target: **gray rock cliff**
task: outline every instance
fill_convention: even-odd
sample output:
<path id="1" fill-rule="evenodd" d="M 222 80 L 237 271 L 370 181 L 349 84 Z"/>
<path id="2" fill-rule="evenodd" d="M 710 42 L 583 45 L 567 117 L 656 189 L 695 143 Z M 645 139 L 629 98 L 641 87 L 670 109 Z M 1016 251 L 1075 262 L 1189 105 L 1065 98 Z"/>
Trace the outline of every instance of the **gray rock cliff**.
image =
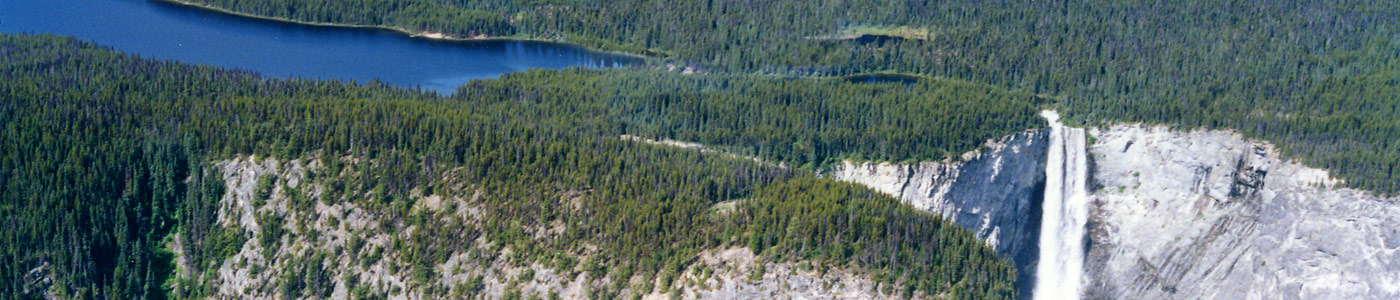
<path id="1" fill-rule="evenodd" d="M 1028 293 L 1035 266 L 1044 183 L 1048 136 L 1045 130 L 1031 130 L 990 141 L 981 149 L 963 154 L 961 160 L 904 164 L 864 162 L 846 162 L 822 174 L 827 177 L 862 184 L 896 197 L 920 209 L 930 211 L 951 219 L 955 224 L 972 230 L 1004 257 L 1010 258 L 1016 263 L 1020 277 L 1018 290 Z"/>
<path id="2" fill-rule="evenodd" d="M 1086 290 L 1090 299 L 1400 299 L 1400 199 L 1385 199 L 1366 192 L 1343 188 L 1325 172 L 1281 159 L 1271 145 L 1247 140 L 1229 131 L 1176 131 L 1161 127 L 1122 125 L 1091 132 L 1098 141 L 1089 147 L 1097 184 L 1092 196 Z"/>
<path id="3" fill-rule="evenodd" d="M 1089 145 L 1091 188 L 1084 290 L 1088 299 L 1400 299 L 1400 197 L 1386 198 L 1347 187 L 1324 171 L 1283 159 L 1271 144 L 1249 140 L 1232 131 L 1183 131 L 1137 125 L 1119 125 L 1089 131 L 1095 141 Z M 1029 131 L 989 142 L 985 148 L 963 155 L 962 160 L 905 164 L 861 162 L 846 162 L 826 172 L 824 176 L 866 185 L 897 197 L 918 208 L 939 214 L 971 230 L 1017 263 L 1024 295 L 1033 286 L 1044 179 L 1047 139 L 1044 131 Z"/>

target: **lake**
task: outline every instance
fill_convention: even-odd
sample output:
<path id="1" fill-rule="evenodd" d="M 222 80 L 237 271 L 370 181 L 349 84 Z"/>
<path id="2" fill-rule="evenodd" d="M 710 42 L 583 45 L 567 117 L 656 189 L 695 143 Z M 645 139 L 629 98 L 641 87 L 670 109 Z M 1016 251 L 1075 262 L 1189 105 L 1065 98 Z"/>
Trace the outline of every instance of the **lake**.
<path id="1" fill-rule="evenodd" d="M 387 30 L 304 25 L 228 15 L 203 9 L 147 0 L 2 0 L 0 4 L 0 33 L 44 33 L 74 37 L 142 57 L 247 70 L 270 76 L 349 80 L 365 82 L 375 79 L 398 86 L 431 90 L 450 95 L 461 84 L 474 79 L 495 78 L 506 73 L 536 68 L 559 69 L 573 67 L 618 67 L 642 63 L 640 58 L 590 51 L 573 45 L 520 41 L 449 41 L 415 38 Z"/>

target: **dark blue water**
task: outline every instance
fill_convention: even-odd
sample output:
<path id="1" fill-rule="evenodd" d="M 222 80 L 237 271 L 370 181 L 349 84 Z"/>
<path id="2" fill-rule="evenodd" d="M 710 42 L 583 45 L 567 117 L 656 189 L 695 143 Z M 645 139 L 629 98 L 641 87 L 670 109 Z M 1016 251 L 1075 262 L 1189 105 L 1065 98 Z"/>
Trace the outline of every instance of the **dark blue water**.
<path id="1" fill-rule="evenodd" d="M 497 77 L 505 73 L 533 68 L 614 67 L 640 63 L 637 58 L 593 52 L 577 47 L 561 44 L 509 41 L 481 41 L 459 42 L 422 39 L 384 30 L 303 25 L 233 16 L 201 9 L 148 0 L 0 0 L 0 33 L 46 33 L 73 37 L 149 58 L 248 70 L 276 77 L 294 77 L 366 81 L 377 79 L 394 85 L 435 90 L 447 95 L 468 80 Z"/>

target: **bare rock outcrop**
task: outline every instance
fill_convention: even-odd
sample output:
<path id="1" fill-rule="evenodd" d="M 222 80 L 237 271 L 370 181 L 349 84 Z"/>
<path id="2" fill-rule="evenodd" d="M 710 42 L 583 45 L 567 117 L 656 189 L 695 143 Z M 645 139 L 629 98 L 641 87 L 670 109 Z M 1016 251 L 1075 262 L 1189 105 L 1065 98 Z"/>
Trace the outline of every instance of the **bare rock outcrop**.
<path id="1" fill-rule="evenodd" d="M 1014 261 L 1018 270 L 1018 288 L 1024 295 L 1028 292 L 1038 254 L 1037 246 L 1040 226 L 1040 210 L 1045 182 L 1045 165 L 1048 137 L 1046 130 L 1031 130 L 989 141 L 981 149 L 963 154 L 959 160 L 905 164 L 865 162 L 845 162 L 822 174 L 827 177 L 861 184 L 894 196 L 919 209 L 933 212 L 949 219 L 960 226 L 974 231 L 979 239 L 983 239 L 1001 255 Z"/>
<path id="2" fill-rule="evenodd" d="M 888 284 L 880 285 L 868 277 L 846 268 L 820 268 L 808 263 L 777 262 L 765 262 L 762 257 L 743 247 L 724 249 L 713 249 L 702 252 L 696 261 L 678 279 L 679 284 L 668 293 L 655 292 L 643 298 L 649 300 L 673 299 L 672 295 L 681 299 L 823 299 L 901 299 Z M 915 299 L 930 298 L 921 292 L 914 294 Z M 882 287 L 886 292 L 877 292 Z"/>
<path id="3" fill-rule="evenodd" d="M 1162 127 L 1122 125 L 1091 132 L 1099 140 L 1090 147 L 1097 183 L 1091 204 L 1090 249 L 1087 259 L 1088 297 L 1094 299 L 1400 299 L 1400 199 L 1383 199 L 1367 192 L 1342 187 L 1324 171 L 1281 159 L 1273 145 L 1249 140 L 1232 131 L 1177 131 Z"/>
<path id="4" fill-rule="evenodd" d="M 816 268 L 811 262 L 770 262 L 744 248 L 708 249 L 670 283 L 662 282 L 662 276 L 638 275 L 623 279 L 610 274 L 590 274 L 584 262 L 597 252 L 591 244 L 572 254 L 568 264 L 531 262 L 519 257 L 510 245 L 493 246 L 484 234 L 468 239 L 440 264 L 425 267 L 407 259 L 405 240 L 423 227 L 395 228 L 386 209 L 361 200 L 376 197 L 373 192 L 359 187 L 357 169 L 369 169 L 373 162 L 347 157 L 328 159 L 279 159 L 242 156 L 217 163 L 227 188 L 220 202 L 219 224 L 243 229 L 249 238 L 240 250 L 220 264 L 212 281 L 213 299 L 345 299 L 368 295 L 388 299 L 476 298 L 483 299 L 597 299 L 601 298 L 692 299 L 889 299 L 899 287 L 878 284 L 866 273 L 843 267 Z M 409 193 L 410 212 L 425 212 L 437 224 L 481 225 L 484 217 L 479 192 L 469 183 L 450 182 L 426 196 L 417 188 Z M 564 233 L 563 223 L 525 230 L 535 238 L 548 239 Z M 616 284 L 623 286 L 616 294 L 593 295 L 594 291 Z M 330 168 L 322 162 L 335 160 L 340 164 L 370 164 L 363 167 Z M 283 232 L 273 239 L 265 235 L 271 232 Z M 429 269 L 432 276 L 415 275 Z M 339 184 L 343 192 L 329 192 Z M 916 292 L 915 299 L 930 298 Z M 564 197 L 578 197 L 571 192 Z"/>

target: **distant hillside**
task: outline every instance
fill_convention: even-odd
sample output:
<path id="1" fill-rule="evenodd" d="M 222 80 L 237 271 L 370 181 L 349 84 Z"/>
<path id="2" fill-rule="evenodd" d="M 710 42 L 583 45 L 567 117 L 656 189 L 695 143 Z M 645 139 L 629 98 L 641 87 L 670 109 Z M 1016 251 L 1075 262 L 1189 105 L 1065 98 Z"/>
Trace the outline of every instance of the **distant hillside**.
<path id="1" fill-rule="evenodd" d="M 782 1 L 505 0 L 471 1 L 393 0 L 335 1 L 187 0 L 243 13 L 317 22 L 379 25 L 465 36 L 483 34 L 564 41 L 595 48 L 645 54 L 675 63 L 694 64 L 715 72 L 766 73 L 789 75 L 841 75 L 877 72 L 933 75 L 1063 98 L 1066 116 L 1081 122 L 1095 121 L 1163 123 L 1186 127 L 1233 128 L 1281 146 L 1284 152 L 1313 166 L 1334 170 L 1352 186 L 1387 193 L 1400 192 L 1400 97 L 1400 1 L 1140 1 L 1118 0 L 1070 1 Z"/>

